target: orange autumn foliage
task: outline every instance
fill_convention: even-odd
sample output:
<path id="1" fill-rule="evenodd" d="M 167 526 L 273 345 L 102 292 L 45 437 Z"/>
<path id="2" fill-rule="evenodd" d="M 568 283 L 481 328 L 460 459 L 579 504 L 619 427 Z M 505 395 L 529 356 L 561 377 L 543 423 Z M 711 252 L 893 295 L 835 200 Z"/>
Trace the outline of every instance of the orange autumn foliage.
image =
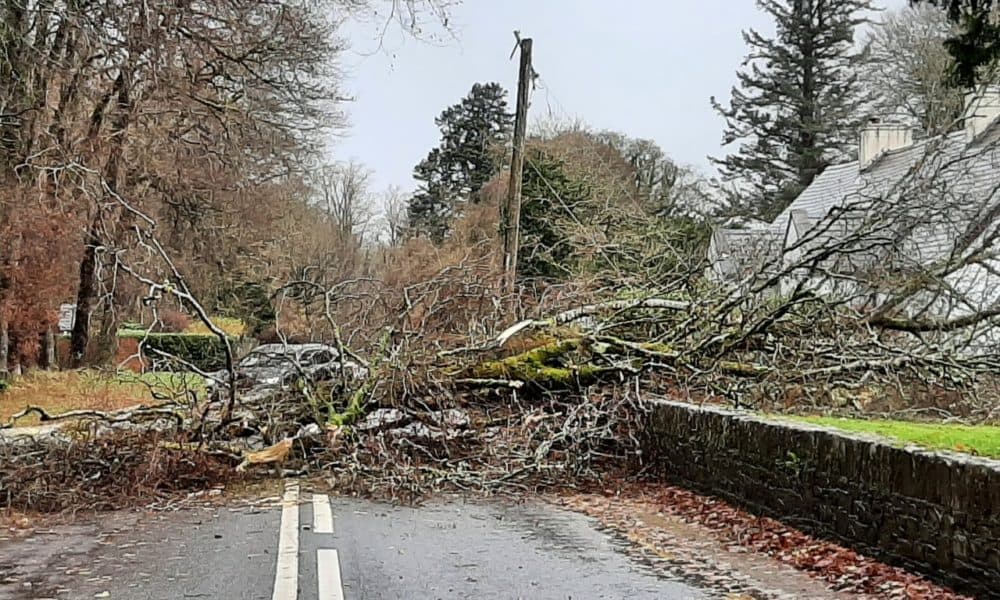
<path id="1" fill-rule="evenodd" d="M 75 281 L 71 257 L 77 249 L 74 218 L 65 214 L 59 207 L 28 190 L 14 189 L 0 197 L 0 302 L 0 318 L 6 321 L 14 353 L 11 357 L 23 364 L 31 364 L 36 357 L 42 333 L 57 323 L 59 305 L 71 299 Z"/>

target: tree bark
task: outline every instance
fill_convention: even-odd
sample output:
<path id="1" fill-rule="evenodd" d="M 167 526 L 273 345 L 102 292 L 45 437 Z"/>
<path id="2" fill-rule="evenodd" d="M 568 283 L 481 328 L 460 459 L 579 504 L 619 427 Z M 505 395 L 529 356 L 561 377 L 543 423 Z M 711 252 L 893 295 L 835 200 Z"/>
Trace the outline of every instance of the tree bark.
<path id="1" fill-rule="evenodd" d="M 118 347 L 118 337 L 117 335 L 120 323 L 120 319 L 118 313 L 114 308 L 113 304 L 117 302 L 116 294 L 113 293 L 107 296 L 108 300 L 103 307 L 103 313 L 101 316 L 101 324 L 98 341 L 98 349 L 97 362 L 100 364 L 109 364 L 114 361 Z"/>
<path id="2" fill-rule="evenodd" d="M 43 363 L 44 368 L 48 370 L 52 370 L 58 367 L 56 356 L 56 340 L 55 335 L 51 326 L 49 326 L 44 333 L 43 348 L 44 352 Z"/>
<path id="3" fill-rule="evenodd" d="M 71 335 L 71 364 L 75 369 L 84 364 L 90 339 L 90 320 L 96 295 L 97 250 L 100 243 L 98 232 L 100 225 L 100 211 L 99 207 L 87 232 L 83 257 L 80 264 L 80 276 L 75 313 L 75 320 Z"/>
<path id="4" fill-rule="evenodd" d="M 9 367 L 8 363 L 9 351 L 9 342 L 8 323 L 5 317 L 0 316 L 0 380 L 9 376 Z"/>
<path id="5" fill-rule="evenodd" d="M 73 329 L 71 345 L 72 365 L 77 368 L 85 362 L 90 339 L 90 320 L 97 297 L 97 252 L 101 245 L 101 232 L 104 200 L 110 200 L 111 204 L 117 201 L 119 175 L 131 110 L 129 77 L 124 66 L 120 71 L 110 92 L 103 97 L 93 112 L 88 137 L 92 143 L 96 141 L 105 117 L 105 110 L 112 97 L 117 97 L 116 106 L 117 111 L 110 128 L 113 141 L 102 173 L 106 189 L 104 196 L 97 200 L 93 219 L 86 235 L 84 253 L 80 263 L 80 280 L 77 297 L 76 318 Z"/>

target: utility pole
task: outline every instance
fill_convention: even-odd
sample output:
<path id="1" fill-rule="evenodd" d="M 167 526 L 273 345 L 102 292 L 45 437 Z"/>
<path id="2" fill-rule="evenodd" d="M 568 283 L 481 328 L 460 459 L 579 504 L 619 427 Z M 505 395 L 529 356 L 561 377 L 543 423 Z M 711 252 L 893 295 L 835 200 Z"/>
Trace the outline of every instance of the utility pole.
<path id="1" fill-rule="evenodd" d="M 516 290 L 517 264 L 519 245 L 524 142 L 526 131 L 527 112 L 529 99 L 529 88 L 534 76 L 531 62 L 532 42 L 531 38 L 521 39 L 516 31 L 520 53 L 520 62 L 512 156 L 508 192 L 501 211 L 501 224 L 504 249 L 504 285 L 506 293 L 511 294 Z"/>

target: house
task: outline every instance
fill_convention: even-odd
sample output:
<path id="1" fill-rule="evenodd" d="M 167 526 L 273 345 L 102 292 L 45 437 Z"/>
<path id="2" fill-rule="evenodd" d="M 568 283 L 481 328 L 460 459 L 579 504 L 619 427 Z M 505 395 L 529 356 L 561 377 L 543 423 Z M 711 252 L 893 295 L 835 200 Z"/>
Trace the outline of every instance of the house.
<path id="1" fill-rule="evenodd" d="M 709 278 L 721 281 L 742 282 L 780 257 L 781 241 L 779 235 L 769 226 L 761 228 L 735 229 L 722 228 L 714 230 L 710 242 L 708 253 L 710 268 Z"/>
<path id="2" fill-rule="evenodd" d="M 873 120 L 860 131 L 858 160 L 827 167 L 770 225 L 751 229 L 720 228 L 713 232 L 708 253 L 711 277 L 744 292 L 758 282 L 780 276 L 772 293 L 788 294 L 804 285 L 823 294 L 841 294 L 873 306 L 897 303 L 912 318 L 947 320 L 991 310 L 1000 312 L 1000 250 L 1000 88 L 992 87 L 967 95 L 964 128 L 945 135 L 914 141 L 911 130 L 901 125 Z M 899 281 L 919 272 L 926 289 L 906 289 L 902 300 Z"/>

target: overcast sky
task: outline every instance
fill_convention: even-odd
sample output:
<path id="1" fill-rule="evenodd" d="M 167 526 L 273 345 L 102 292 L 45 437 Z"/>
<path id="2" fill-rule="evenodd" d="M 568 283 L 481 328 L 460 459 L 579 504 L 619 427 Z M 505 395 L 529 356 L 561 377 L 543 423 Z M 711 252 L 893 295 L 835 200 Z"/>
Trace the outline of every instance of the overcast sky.
<path id="1" fill-rule="evenodd" d="M 454 37 L 431 43 L 414 40 L 392 32 L 379 42 L 380 29 L 373 24 L 353 24 L 343 31 L 352 46 L 344 61 L 348 77 L 346 91 L 356 100 L 346 106 L 352 128 L 332 143 L 331 154 L 337 160 L 357 159 L 373 170 L 373 192 L 395 184 L 407 190 L 415 187 L 411 171 L 440 138 L 433 119 L 447 106 L 458 102 L 475 82 L 498 81 L 511 92 L 516 88 L 517 63 L 509 59 L 514 43 L 513 30 L 534 39 L 533 61 L 542 85 L 533 94 L 530 111 L 533 117 L 579 118 L 595 129 L 609 129 L 656 141 L 675 161 L 712 172 L 707 156 L 719 154 L 723 122 L 710 106 L 709 98 L 714 95 L 727 101 L 738 67 L 746 52 L 740 31 L 751 26 L 765 32 L 773 29 L 769 19 L 749 0 L 466 0 L 452 12 Z M 880 6 L 898 7 L 906 0 L 881 0 Z"/>

